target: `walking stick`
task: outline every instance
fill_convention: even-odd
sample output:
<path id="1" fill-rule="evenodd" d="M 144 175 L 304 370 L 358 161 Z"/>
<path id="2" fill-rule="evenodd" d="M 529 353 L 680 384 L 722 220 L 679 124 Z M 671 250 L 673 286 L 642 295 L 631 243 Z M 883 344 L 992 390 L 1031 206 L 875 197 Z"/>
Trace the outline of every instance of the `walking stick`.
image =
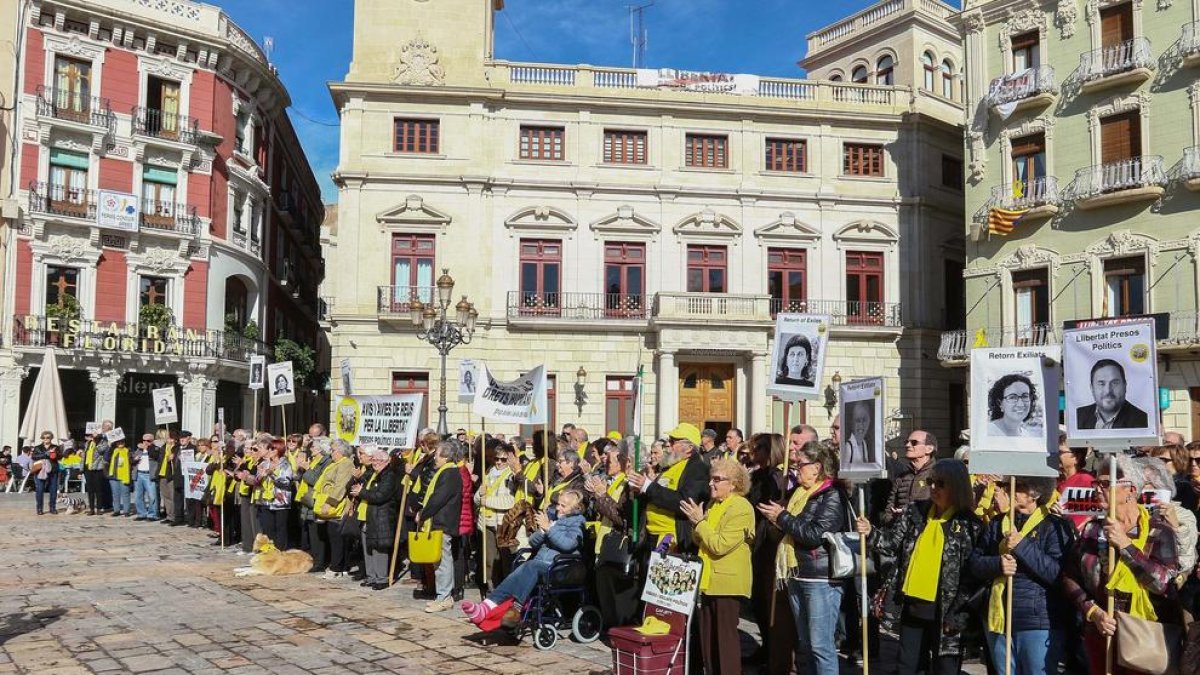
<path id="1" fill-rule="evenodd" d="M 402 532 L 403 523 L 407 500 L 409 492 L 408 487 L 411 479 L 406 471 L 401 481 L 402 497 L 398 514 L 396 530 L 394 537 L 392 554 L 389 566 L 388 586 L 389 588 L 395 583 L 395 571 L 398 558 L 398 553 Z M 414 454 L 420 451 L 414 448 Z"/>
<path id="2" fill-rule="evenodd" d="M 863 675 L 869 673 L 869 618 L 867 592 L 867 537 L 859 535 L 861 592 L 860 599 L 862 642 L 861 646 L 863 663 L 862 670 Z M 859 514 L 865 514 L 865 491 L 866 483 L 859 486 L 858 498 Z"/>
<path id="3" fill-rule="evenodd" d="M 548 426 L 543 429 L 544 443 L 544 457 L 542 457 L 544 478 L 543 493 L 543 501 L 548 492 L 550 485 L 550 461 L 549 438 Z"/>
<path id="4" fill-rule="evenodd" d="M 253 410 L 251 419 L 252 423 L 252 431 L 251 438 L 257 436 L 257 423 L 258 419 L 257 417 L 259 409 L 258 406 L 258 389 L 254 389 L 253 394 Z"/>
<path id="5" fill-rule="evenodd" d="M 1116 453 L 1112 453 L 1109 460 L 1110 466 L 1109 478 L 1110 482 L 1108 500 L 1108 518 L 1111 522 L 1116 520 L 1116 495 L 1117 473 Z M 1106 675 L 1113 675 L 1113 652 L 1112 635 L 1107 635 L 1106 640 L 1106 652 L 1105 671 Z M 1116 559 L 1116 546 L 1109 540 L 1107 576 L 1110 580 L 1115 569 Z M 1107 590 L 1107 616 L 1112 617 L 1115 609 L 1114 594 L 1113 590 Z"/>
<path id="6" fill-rule="evenodd" d="M 483 483 L 484 494 L 480 501 L 481 513 L 481 544 L 482 576 L 479 586 L 481 601 L 486 599 L 486 589 L 488 585 L 488 566 L 489 558 L 487 548 L 487 521 L 482 512 L 488 508 L 483 502 L 487 497 L 486 473 L 488 469 L 486 465 L 486 418 L 481 418 L 480 450 L 481 460 L 481 475 L 480 479 Z"/>
<path id="7" fill-rule="evenodd" d="M 788 475 L 790 455 L 790 419 L 791 403 L 785 401 L 783 412 L 784 426 L 785 452 L 783 468 L 784 490 L 783 499 L 785 506 L 788 500 L 787 495 Z M 775 620 L 776 606 L 778 591 L 777 585 L 779 580 L 774 578 L 771 588 L 771 597 L 769 615 L 769 627 L 773 628 Z M 778 554 L 778 545 L 776 551 L 776 557 Z"/>
<path id="8" fill-rule="evenodd" d="M 1012 626 L 1013 596 L 1013 577 L 1009 575 L 1006 579 L 1005 637 L 1006 648 L 1005 675 L 1012 675 Z M 1016 531 L 1014 498 L 1015 492 L 1015 475 L 1010 476 L 1008 495 L 1008 511 L 1009 533 Z"/>

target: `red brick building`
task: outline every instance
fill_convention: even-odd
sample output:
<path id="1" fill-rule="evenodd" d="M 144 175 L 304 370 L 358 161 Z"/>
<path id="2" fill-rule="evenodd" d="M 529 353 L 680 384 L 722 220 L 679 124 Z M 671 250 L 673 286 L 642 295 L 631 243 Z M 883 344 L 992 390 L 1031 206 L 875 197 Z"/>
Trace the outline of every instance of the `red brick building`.
<path id="1" fill-rule="evenodd" d="M 184 428 L 207 432 L 221 407 L 229 424 L 269 428 L 271 412 L 262 400 L 256 417 L 247 384 L 249 356 L 264 353 L 270 361 L 281 339 L 314 349 L 313 365 L 288 410 L 290 430 L 324 413 L 328 352 L 318 326 L 318 287 L 324 272 L 318 239 L 323 210 L 318 186 L 285 111 L 291 101 L 276 72 L 256 43 L 217 7 L 180 0 L 57 0 L 32 3 L 20 16 L 17 180 L 20 215 L 4 229 L 8 273 L 3 283 L 5 347 L 0 352 L 0 433 L 5 444 L 15 442 L 18 421 L 46 346 L 56 347 L 71 429 L 79 434 L 87 421 L 110 418 L 135 433 L 154 424 L 148 389 L 175 385 Z"/>

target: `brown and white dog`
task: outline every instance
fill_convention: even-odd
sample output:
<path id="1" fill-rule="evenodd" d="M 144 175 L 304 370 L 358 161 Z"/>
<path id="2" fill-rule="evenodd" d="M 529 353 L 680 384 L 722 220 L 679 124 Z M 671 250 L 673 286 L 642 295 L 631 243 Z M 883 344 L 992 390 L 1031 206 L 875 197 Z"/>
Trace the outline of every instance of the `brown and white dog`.
<path id="1" fill-rule="evenodd" d="M 256 536 L 253 547 L 255 554 L 251 559 L 248 566 L 235 569 L 235 576 L 242 577 L 263 575 L 276 576 L 302 574 L 308 572 L 313 563 L 312 557 L 307 553 L 298 549 L 282 551 L 278 550 L 266 535 L 260 533 Z"/>

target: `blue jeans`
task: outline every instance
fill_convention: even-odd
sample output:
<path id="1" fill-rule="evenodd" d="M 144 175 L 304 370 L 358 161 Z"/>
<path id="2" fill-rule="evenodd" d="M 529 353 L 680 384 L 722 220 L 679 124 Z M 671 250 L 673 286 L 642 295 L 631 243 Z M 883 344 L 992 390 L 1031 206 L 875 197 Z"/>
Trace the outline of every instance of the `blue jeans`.
<path id="1" fill-rule="evenodd" d="M 511 597 L 516 605 L 523 604 L 535 588 L 541 575 L 549 570 L 551 563 L 541 561 L 535 558 L 529 560 L 518 567 L 504 579 L 488 597 L 493 603 L 499 604 Z"/>
<path id="2" fill-rule="evenodd" d="M 1023 630 L 1012 632 L 1012 675 L 1039 675 L 1058 672 L 1058 665 L 1062 659 L 1063 633 L 1059 630 Z M 1004 635 L 988 631 L 986 636 L 993 663 L 998 672 L 1004 672 L 1004 665 L 1006 648 Z"/>
<path id="3" fill-rule="evenodd" d="M 128 485 L 116 479 L 110 478 L 109 480 L 112 496 L 112 512 L 115 514 L 129 514 L 131 509 L 130 502 L 130 489 Z"/>
<path id="4" fill-rule="evenodd" d="M 812 675 L 839 675 L 838 655 L 836 651 L 835 635 L 843 592 L 842 582 L 836 580 L 832 582 L 820 581 L 809 582 L 790 579 L 787 583 L 789 601 L 797 628 L 797 647 L 801 654 L 809 653 L 808 673 Z"/>
<path id="5" fill-rule="evenodd" d="M 57 496 L 59 480 L 59 474 L 55 471 L 50 471 L 45 479 L 34 476 L 36 508 L 38 514 L 43 513 L 44 497 L 45 493 L 49 492 L 49 509 L 51 513 L 57 513 Z"/>
<path id="6" fill-rule="evenodd" d="M 158 499 L 158 494 L 156 482 L 149 472 L 139 471 L 136 478 L 133 498 L 138 517 L 146 519 L 157 519 L 159 506 Z"/>

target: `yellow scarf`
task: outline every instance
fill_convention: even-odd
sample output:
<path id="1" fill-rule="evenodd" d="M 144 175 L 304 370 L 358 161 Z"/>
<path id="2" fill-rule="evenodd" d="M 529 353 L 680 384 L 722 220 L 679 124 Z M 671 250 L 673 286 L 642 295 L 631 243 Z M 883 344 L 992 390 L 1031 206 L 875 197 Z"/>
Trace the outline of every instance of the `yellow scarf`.
<path id="1" fill-rule="evenodd" d="M 985 488 L 975 509 L 975 515 L 980 518 L 985 520 L 989 517 L 987 512 L 992 508 L 995 491 L 995 482 L 989 481 L 985 486 Z"/>
<path id="2" fill-rule="evenodd" d="M 458 470 L 458 464 L 448 461 L 439 468 L 436 471 L 427 487 L 426 492 L 422 501 L 422 508 L 426 507 L 430 498 L 435 490 L 438 480 L 443 472 L 451 469 Z M 431 514 L 421 514 L 427 518 Z"/>
<path id="3" fill-rule="evenodd" d="M 1130 614 L 1138 618 L 1153 621 L 1157 621 L 1157 615 L 1150 600 L 1149 593 L 1137 580 L 1134 574 L 1118 554 L 1114 570 L 1105 587 L 1110 591 L 1120 591 L 1131 595 Z M 1138 535 L 1132 541 L 1133 546 L 1142 552 L 1147 544 L 1150 531 L 1149 514 L 1147 509 L 1139 505 L 1138 524 Z"/>
<path id="4" fill-rule="evenodd" d="M 951 507 L 939 516 L 935 515 L 936 506 L 931 505 L 927 515 L 927 521 L 917 541 L 907 569 L 902 591 L 907 597 L 932 602 L 936 600 L 944 548 L 944 539 L 943 524 L 951 519 L 957 510 Z"/>
<path id="5" fill-rule="evenodd" d="M 589 523 L 589 527 L 593 527 L 596 533 L 595 542 L 595 553 L 599 555 L 604 537 L 613 530 L 612 524 L 606 517 L 601 517 L 599 521 Z M 616 475 L 606 489 L 606 493 L 615 503 L 619 503 L 622 494 L 625 488 L 626 474 L 622 472 Z"/>
<path id="6" fill-rule="evenodd" d="M 705 517 L 705 521 L 709 523 L 714 531 L 720 531 L 720 522 L 733 497 L 732 495 L 724 500 L 712 503 L 708 512 Z M 703 563 L 700 581 L 700 588 L 702 592 L 707 590 L 710 584 L 713 564 L 713 559 L 702 545 L 699 550 L 699 556 Z"/>
<path id="7" fill-rule="evenodd" d="M 358 497 L 359 503 L 356 509 L 356 519 L 360 521 L 366 521 L 367 517 L 367 509 L 368 505 L 360 492 L 359 499 Z M 378 477 L 380 472 L 372 472 L 372 473 L 365 486 L 364 491 L 370 489 Z"/>
<path id="8" fill-rule="evenodd" d="M 988 630 L 993 633 L 1000 634 L 1005 633 L 1005 611 L 1004 594 L 1007 577 L 1001 575 L 993 580 L 990 593 L 988 613 Z M 1045 518 L 1049 512 L 1048 507 L 1043 506 L 1036 509 L 1029 517 L 1020 530 L 1020 535 L 1024 537 L 1029 535 Z M 1006 534 L 1012 527 L 1008 514 L 1004 515 L 1001 526 L 1002 539 L 999 544 L 999 552 L 1002 556 L 1009 552 Z"/>
<path id="9" fill-rule="evenodd" d="M 799 567 L 799 563 L 795 553 L 795 543 L 790 536 L 785 535 L 776 552 L 775 565 L 775 576 L 776 584 L 783 587 L 788 579 L 793 577 Z M 798 516 L 804 509 L 810 497 L 819 491 L 832 484 L 832 480 L 828 479 L 808 489 L 799 486 L 793 493 L 788 503 L 787 512 L 794 516 Z"/>
<path id="10" fill-rule="evenodd" d="M 554 503 L 553 500 L 554 496 L 566 489 L 573 481 L 569 481 L 565 479 L 560 479 L 560 481 L 545 492 L 541 501 L 540 510 L 545 510 Z"/>

